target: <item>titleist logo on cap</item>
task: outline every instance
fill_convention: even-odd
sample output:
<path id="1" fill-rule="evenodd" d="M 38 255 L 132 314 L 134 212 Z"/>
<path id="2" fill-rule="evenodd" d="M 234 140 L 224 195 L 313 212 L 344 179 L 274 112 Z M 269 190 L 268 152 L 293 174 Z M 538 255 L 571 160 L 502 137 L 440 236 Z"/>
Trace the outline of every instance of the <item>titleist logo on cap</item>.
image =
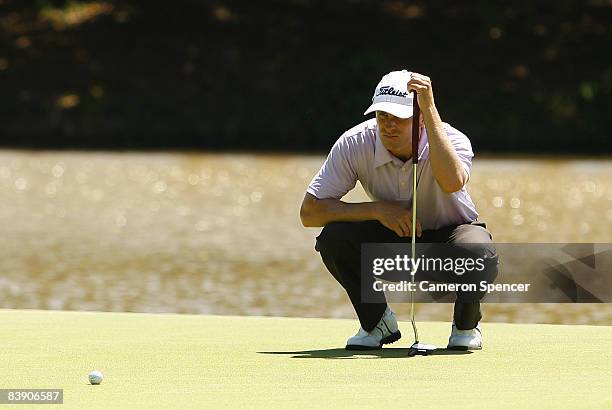
<path id="1" fill-rule="evenodd" d="M 411 73 L 406 70 L 401 71 L 394 71 L 384 75 L 377 85 L 372 98 L 372 103 L 364 113 L 364 115 L 377 111 L 383 111 L 391 114 L 399 118 L 408 118 L 412 116 L 413 110 L 414 97 L 406 87 L 411 77 Z"/>
<path id="2" fill-rule="evenodd" d="M 374 97 L 375 97 L 383 95 L 390 95 L 402 97 L 407 97 L 409 93 L 398 90 L 391 86 L 381 86 L 377 91 Z"/>

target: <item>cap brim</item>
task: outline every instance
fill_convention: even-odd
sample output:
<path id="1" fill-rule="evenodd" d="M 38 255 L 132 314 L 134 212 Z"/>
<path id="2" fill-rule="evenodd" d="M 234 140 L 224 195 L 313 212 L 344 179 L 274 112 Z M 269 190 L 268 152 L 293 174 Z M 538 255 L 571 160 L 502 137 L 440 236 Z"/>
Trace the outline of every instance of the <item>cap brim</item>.
<path id="1" fill-rule="evenodd" d="M 391 114 L 399 118 L 409 118 L 413 116 L 413 107 L 411 106 L 388 102 L 379 102 L 371 105 L 364 113 L 364 115 L 377 111 L 383 111 Z"/>

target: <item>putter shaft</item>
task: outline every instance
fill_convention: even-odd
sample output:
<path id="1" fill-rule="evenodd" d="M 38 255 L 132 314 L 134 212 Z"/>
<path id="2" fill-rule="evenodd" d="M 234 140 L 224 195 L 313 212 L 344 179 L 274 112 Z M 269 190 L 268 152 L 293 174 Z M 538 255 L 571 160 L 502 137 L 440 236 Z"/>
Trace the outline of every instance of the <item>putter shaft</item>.
<path id="1" fill-rule="evenodd" d="M 413 165 L 413 193 L 412 216 L 412 230 L 411 247 L 413 262 L 416 254 L 416 189 L 417 181 L 416 177 L 417 169 L 417 165 L 415 162 Z M 411 321 L 415 337 L 415 343 L 419 343 L 419 339 L 418 332 L 415 321 L 414 298 L 414 291 L 410 291 L 411 317 Z M 415 271 L 411 276 L 411 280 L 412 286 L 414 286 L 415 280 Z"/>
<path id="2" fill-rule="evenodd" d="M 412 210 L 412 233 L 411 244 L 413 262 L 416 257 L 416 235 L 417 213 L 417 179 L 418 155 L 418 148 L 420 136 L 420 108 L 418 104 L 417 92 L 416 89 L 413 93 L 413 106 L 412 129 L 412 147 L 413 177 Z M 411 321 L 415 338 L 415 343 L 419 344 L 419 336 L 415 321 L 414 296 L 414 291 L 410 291 Z M 416 272 L 413 271 L 411 275 L 411 282 L 413 288 L 414 286 Z"/>

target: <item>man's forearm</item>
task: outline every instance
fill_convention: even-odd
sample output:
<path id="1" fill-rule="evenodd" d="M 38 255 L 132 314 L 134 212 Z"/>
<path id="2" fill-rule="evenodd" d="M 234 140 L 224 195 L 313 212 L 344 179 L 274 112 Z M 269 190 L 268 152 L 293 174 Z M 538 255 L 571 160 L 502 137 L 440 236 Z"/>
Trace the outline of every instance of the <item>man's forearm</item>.
<path id="1" fill-rule="evenodd" d="M 321 227 L 331 222 L 338 222 L 342 221 L 353 222 L 371 220 L 376 220 L 376 202 L 354 203 L 348 203 L 335 199 L 314 199 L 303 205 L 300 214 L 303 225 L 307 227 Z"/>
<path id="2" fill-rule="evenodd" d="M 466 175 L 459 158 L 454 149 L 443 126 L 441 119 L 434 104 L 423 109 L 423 118 L 427 132 L 428 141 L 430 150 L 430 160 L 433 174 L 441 188 L 446 192 L 455 192 L 462 188 L 466 181 Z"/>

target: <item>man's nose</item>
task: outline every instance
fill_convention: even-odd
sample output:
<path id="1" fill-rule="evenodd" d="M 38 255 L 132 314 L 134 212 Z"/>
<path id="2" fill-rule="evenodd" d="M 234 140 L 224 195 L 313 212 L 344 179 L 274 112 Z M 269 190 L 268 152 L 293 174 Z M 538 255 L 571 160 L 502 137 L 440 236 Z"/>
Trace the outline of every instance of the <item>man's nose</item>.
<path id="1" fill-rule="evenodd" d="M 387 129 L 392 130 L 390 129 L 395 129 L 397 125 L 396 121 L 392 120 L 386 120 L 384 124 L 384 128 Z"/>

